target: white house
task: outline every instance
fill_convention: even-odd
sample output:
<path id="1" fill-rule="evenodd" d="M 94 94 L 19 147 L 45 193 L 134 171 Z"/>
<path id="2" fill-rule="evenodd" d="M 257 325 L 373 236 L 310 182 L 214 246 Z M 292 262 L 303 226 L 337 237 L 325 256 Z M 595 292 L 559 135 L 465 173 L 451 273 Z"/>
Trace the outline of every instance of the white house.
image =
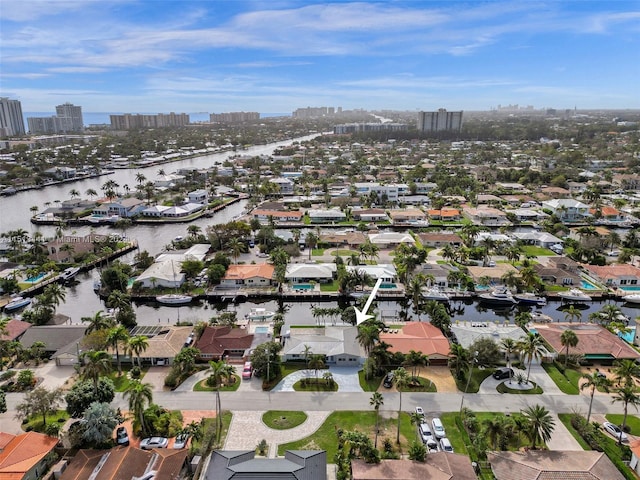
<path id="1" fill-rule="evenodd" d="M 323 328 L 300 328 L 290 329 L 285 339 L 285 343 L 281 354 L 284 361 L 301 360 L 305 359 L 305 351 L 310 351 L 315 355 L 324 355 L 326 363 L 337 366 L 359 366 L 364 359 L 364 352 L 357 339 L 358 333 L 358 328 L 354 326 L 327 326 Z"/>
<path id="2" fill-rule="evenodd" d="M 333 263 L 312 264 L 308 263 L 291 263 L 287 265 L 285 276 L 287 282 L 294 283 L 302 283 L 312 281 L 323 283 L 330 283 L 334 278 L 337 271 L 337 265 Z"/>
<path id="3" fill-rule="evenodd" d="M 590 216 L 589 211 L 589 205 L 583 203 L 573 199 L 553 199 L 551 200 L 542 202 L 542 207 L 549 210 L 559 218 L 561 222 L 578 222 L 583 221 Z"/>

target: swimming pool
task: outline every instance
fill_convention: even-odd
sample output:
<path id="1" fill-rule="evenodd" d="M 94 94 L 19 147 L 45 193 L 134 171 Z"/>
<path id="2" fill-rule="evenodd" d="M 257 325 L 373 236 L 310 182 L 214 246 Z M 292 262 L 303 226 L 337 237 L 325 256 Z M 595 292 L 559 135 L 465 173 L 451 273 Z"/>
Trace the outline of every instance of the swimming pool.
<path id="1" fill-rule="evenodd" d="M 256 326 L 254 330 L 254 333 L 267 334 L 269 331 L 269 327 L 265 326 Z"/>
<path id="2" fill-rule="evenodd" d="M 625 285 L 626 286 L 619 286 L 618 288 L 625 291 L 640 291 L 640 286 L 636 285 L 629 286 Z"/>
<path id="3" fill-rule="evenodd" d="M 394 283 L 382 283 L 379 288 L 382 289 L 393 289 L 397 288 L 397 285 Z"/>
<path id="4" fill-rule="evenodd" d="M 25 281 L 24 279 L 24 283 L 29 283 L 34 284 L 40 282 L 46 275 L 46 273 L 39 273 L 37 276 L 28 278 Z"/>
<path id="5" fill-rule="evenodd" d="M 311 284 L 295 284 L 291 287 L 295 290 L 311 290 L 315 287 Z"/>
<path id="6" fill-rule="evenodd" d="M 585 280 L 582 280 L 581 283 L 581 288 L 587 290 L 598 290 L 598 287 L 597 287 L 591 283 Z"/>

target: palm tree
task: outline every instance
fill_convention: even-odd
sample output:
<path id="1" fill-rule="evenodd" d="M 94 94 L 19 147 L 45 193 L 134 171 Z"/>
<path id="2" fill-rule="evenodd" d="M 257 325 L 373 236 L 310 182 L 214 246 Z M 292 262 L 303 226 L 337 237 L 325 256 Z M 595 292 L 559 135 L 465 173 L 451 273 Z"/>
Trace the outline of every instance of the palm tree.
<path id="1" fill-rule="evenodd" d="M 590 374 L 583 374 L 581 378 L 587 380 L 581 384 L 579 389 L 591 388 L 590 395 L 590 400 L 587 418 L 587 424 L 589 423 L 594 395 L 596 389 L 601 389 L 608 393 L 612 383 L 607 377 L 596 371 Z"/>
<path id="2" fill-rule="evenodd" d="M 394 370 L 394 382 L 397 389 L 399 393 L 399 407 L 398 411 L 397 434 L 397 438 L 396 440 L 397 444 L 400 444 L 400 423 L 402 407 L 402 390 L 406 388 L 408 384 L 409 380 L 409 376 L 407 371 L 403 367 L 399 367 L 398 369 Z"/>
<path id="3" fill-rule="evenodd" d="M 578 345 L 579 340 L 577 336 L 573 330 L 567 329 L 561 334 L 560 341 L 562 346 L 566 348 L 566 352 L 565 357 L 564 366 L 566 369 L 567 365 L 569 356 L 569 348 L 574 348 Z"/>
<path id="4" fill-rule="evenodd" d="M 81 322 L 88 322 L 89 325 L 85 331 L 85 335 L 95 331 L 112 328 L 114 325 L 114 321 L 112 318 L 105 316 L 102 310 L 100 310 L 91 317 L 81 317 Z"/>
<path id="5" fill-rule="evenodd" d="M 91 199 L 92 199 L 98 195 L 97 191 L 94 189 L 90 188 L 85 191 L 85 194 Z"/>
<path id="6" fill-rule="evenodd" d="M 316 354 L 311 356 L 309 360 L 309 368 L 313 369 L 315 373 L 316 383 L 317 385 L 318 381 L 318 370 L 324 368 L 325 366 L 324 357 L 325 356 L 320 354 Z"/>
<path id="7" fill-rule="evenodd" d="M 456 378 L 460 378 L 461 371 L 466 370 L 470 363 L 469 351 L 461 345 L 453 342 L 450 346 L 450 360 L 449 365 L 455 368 Z"/>
<path id="8" fill-rule="evenodd" d="M 94 395 L 98 395 L 98 381 L 100 377 L 109 373 L 112 368 L 112 357 L 107 351 L 101 351 L 90 350 L 83 353 L 81 357 L 82 361 L 81 377 L 86 380 L 91 380 L 94 385 Z"/>
<path id="9" fill-rule="evenodd" d="M 500 345 L 502 349 L 505 352 L 505 356 L 507 361 L 507 367 L 510 367 L 511 367 L 511 357 L 518 349 L 518 345 L 516 341 L 512 338 L 506 337 L 501 340 Z M 511 383 L 512 379 L 513 370 L 510 368 L 509 373 L 509 383 Z"/>
<path id="10" fill-rule="evenodd" d="M 526 432 L 531 441 L 531 448 L 535 449 L 538 441 L 545 442 L 549 441 L 555 425 L 555 422 L 552 416 L 546 408 L 540 405 L 533 405 L 522 411 L 523 416 L 526 418 L 528 425 Z"/>
<path id="11" fill-rule="evenodd" d="M 306 236 L 305 238 L 305 242 L 309 249 L 309 260 L 311 260 L 312 250 L 317 246 L 319 239 L 319 238 L 315 233 L 311 232 L 309 232 Z"/>
<path id="12" fill-rule="evenodd" d="M 505 421 L 503 417 L 497 417 L 493 418 L 489 418 L 485 419 L 482 423 L 484 428 L 483 429 L 484 436 L 488 439 L 492 446 L 493 450 L 497 450 L 499 441 L 501 437 L 505 434 Z"/>
<path id="13" fill-rule="evenodd" d="M 621 432 L 625 430 L 628 412 L 628 406 L 632 405 L 637 411 L 640 404 L 640 396 L 635 391 L 635 386 L 628 384 L 616 389 L 611 403 L 620 402 L 624 404 L 624 410 L 623 421 L 620 427 Z M 618 444 L 621 443 L 622 434 L 618 439 Z"/>
<path id="14" fill-rule="evenodd" d="M 303 355 L 305 363 L 307 370 L 309 367 L 309 358 L 310 358 L 312 354 L 312 350 L 310 346 L 306 344 L 304 346 Z"/>
<path id="15" fill-rule="evenodd" d="M 580 321 L 582 317 L 582 312 L 573 305 L 570 305 L 565 311 L 565 320 L 569 320 L 569 323 L 572 323 L 575 318 L 579 321 Z"/>
<path id="16" fill-rule="evenodd" d="M 366 321 L 361 323 L 358 327 L 358 333 L 356 338 L 362 347 L 365 351 L 367 358 L 371 351 L 379 340 L 379 330 L 378 326 L 370 322 Z"/>
<path id="17" fill-rule="evenodd" d="M 129 336 L 127 329 L 122 325 L 117 325 L 109 330 L 106 339 L 108 343 L 115 349 L 118 369 L 119 376 L 122 372 L 120 359 L 119 354 L 119 346 L 121 342 L 127 343 Z"/>
<path id="18" fill-rule="evenodd" d="M 148 338 L 143 335 L 136 335 L 128 338 L 127 345 L 128 349 L 131 353 L 135 354 L 138 360 L 138 366 L 141 367 L 141 361 L 140 354 L 146 350 L 149 345 Z"/>
<path id="19" fill-rule="evenodd" d="M 533 359 L 539 360 L 544 352 L 544 343 L 542 339 L 538 334 L 528 333 L 526 338 L 519 343 L 521 353 L 523 354 L 528 363 L 528 369 L 526 383 L 529 383 L 529 381 L 531 370 L 531 366 Z"/>
<path id="20" fill-rule="evenodd" d="M 371 397 L 369 402 L 374 408 L 376 414 L 375 431 L 374 444 L 374 448 L 377 448 L 377 442 L 379 430 L 379 409 L 384 403 L 383 395 L 379 392 L 374 392 Z"/>
<path id="21" fill-rule="evenodd" d="M 222 414 L 220 394 L 219 391 L 223 381 L 232 378 L 234 372 L 233 367 L 222 360 L 217 361 L 209 361 L 210 366 L 209 371 L 211 372 L 208 380 L 208 384 L 214 387 L 216 394 L 216 431 L 217 437 L 218 439 L 222 428 L 222 419 L 221 414 Z"/>
<path id="22" fill-rule="evenodd" d="M 234 259 L 234 261 L 237 265 L 239 255 L 244 252 L 245 244 L 238 238 L 234 237 L 229 240 L 227 247 Z"/>
<path id="23" fill-rule="evenodd" d="M 619 360 L 614 363 L 614 370 L 613 372 L 618 383 L 624 380 L 624 384 L 631 386 L 634 384 L 634 377 L 640 377 L 640 366 L 634 360 L 628 359 Z"/>
<path id="24" fill-rule="evenodd" d="M 128 398 L 129 409 L 137 421 L 140 428 L 143 433 L 147 433 L 147 429 L 144 420 L 144 413 L 146 405 L 152 403 L 153 396 L 152 391 L 152 385 L 149 383 L 143 383 L 139 380 L 132 380 L 127 387 L 124 393 L 124 398 Z"/>

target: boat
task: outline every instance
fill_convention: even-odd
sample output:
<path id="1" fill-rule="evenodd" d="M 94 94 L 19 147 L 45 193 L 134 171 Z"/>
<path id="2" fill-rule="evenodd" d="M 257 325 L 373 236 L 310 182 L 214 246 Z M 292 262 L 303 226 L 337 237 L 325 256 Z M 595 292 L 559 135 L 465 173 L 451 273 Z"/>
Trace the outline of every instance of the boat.
<path id="1" fill-rule="evenodd" d="M 79 267 L 70 267 L 66 269 L 60 274 L 60 279 L 63 281 L 68 281 L 73 279 L 79 273 L 80 269 Z"/>
<path id="2" fill-rule="evenodd" d="M 192 301 L 192 297 L 190 295 L 174 293 L 175 294 L 167 294 L 156 296 L 156 301 L 163 304 L 170 305 L 182 305 L 190 303 Z"/>
<path id="3" fill-rule="evenodd" d="M 421 293 L 422 297 L 426 300 L 433 300 L 437 301 L 448 302 L 450 299 L 449 295 L 442 291 L 438 287 L 430 287 L 423 289 Z"/>
<path id="4" fill-rule="evenodd" d="M 540 312 L 532 312 L 531 315 L 532 321 L 535 323 L 549 323 L 553 321 L 553 319 L 551 316 L 544 314 Z"/>
<path id="5" fill-rule="evenodd" d="M 526 292 L 521 293 L 513 295 L 514 299 L 516 299 L 520 304 L 525 305 L 530 305 L 543 306 L 547 304 L 547 301 L 545 297 L 535 295 L 534 293 Z"/>
<path id="6" fill-rule="evenodd" d="M 567 291 L 563 291 L 558 293 L 558 297 L 568 301 L 575 302 L 588 302 L 592 301 L 592 298 L 581 290 L 576 288 L 574 288 Z"/>
<path id="7" fill-rule="evenodd" d="M 251 308 L 251 310 L 246 316 L 247 319 L 254 321 L 265 321 L 270 319 L 275 316 L 275 312 L 267 310 L 264 308 Z"/>
<path id="8" fill-rule="evenodd" d="M 636 293 L 638 294 L 631 294 L 625 295 L 625 296 L 621 298 L 626 302 L 634 304 L 640 304 L 640 293 Z"/>
<path id="9" fill-rule="evenodd" d="M 499 287 L 494 289 L 487 293 L 480 294 L 479 296 L 480 302 L 496 305 L 514 305 L 518 303 L 518 302 L 512 295 L 507 288 Z"/>
<path id="10" fill-rule="evenodd" d="M 4 312 L 9 312 L 17 310 L 23 308 L 31 303 L 31 298 L 27 298 L 20 296 L 15 296 L 17 297 L 12 297 L 11 301 L 4 307 Z"/>

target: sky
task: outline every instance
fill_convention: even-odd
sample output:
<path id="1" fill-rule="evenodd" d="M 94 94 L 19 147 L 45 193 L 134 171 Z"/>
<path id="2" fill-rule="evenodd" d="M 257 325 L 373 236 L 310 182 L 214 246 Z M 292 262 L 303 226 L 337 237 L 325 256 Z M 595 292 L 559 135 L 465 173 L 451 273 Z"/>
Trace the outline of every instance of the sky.
<path id="1" fill-rule="evenodd" d="M 305 106 L 403 110 L 484 110 L 511 104 L 541 108 L 615 109 L 640 108 L 640 1 L 553 0 L 483 1 L 346 1 L 142 0 L 0 0 L 0 96 L 21 100 L 23 112 L 55 112 L 55 105 L 67 102 L 82 106 L 84 112 L 126 112 L 130 113 L 254 111 L 288 113 Z"/>

